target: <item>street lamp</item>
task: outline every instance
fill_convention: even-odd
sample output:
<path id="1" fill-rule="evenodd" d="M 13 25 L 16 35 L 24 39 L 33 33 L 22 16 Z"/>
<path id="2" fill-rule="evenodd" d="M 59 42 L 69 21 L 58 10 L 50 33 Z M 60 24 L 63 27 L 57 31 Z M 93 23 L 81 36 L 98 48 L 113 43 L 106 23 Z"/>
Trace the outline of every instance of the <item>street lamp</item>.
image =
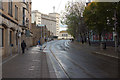
<path id="1" fill-rule="evenodd" d="M 20 43 L 21 33 L 19 27 L 17 31 L 18 45 L 18 53 L 20 53 Z M 18 26 L 20 26 L 19 24 Z"/>

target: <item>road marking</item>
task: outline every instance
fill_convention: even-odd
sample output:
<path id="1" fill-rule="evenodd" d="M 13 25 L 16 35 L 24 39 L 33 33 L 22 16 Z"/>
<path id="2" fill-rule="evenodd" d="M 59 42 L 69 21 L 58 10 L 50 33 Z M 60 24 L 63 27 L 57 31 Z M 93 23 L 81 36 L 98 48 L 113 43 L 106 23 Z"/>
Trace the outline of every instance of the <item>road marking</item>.
<path id="1" fill-rule="evenodd" d="M 33 71 L 35 68 L 36 67 L 32 65 L 28 70 Z"/>
<path id="2" fill-rule="evenodd" d="M 39 62 L 41 60 L 31 60 L 34 62 Z"/>
<path id="3" fill-rule="evenodd" d="M 120 59 L 119 57 L 110 55 L 108 54 L 106 54 L 98 52 L 92 52 L 94 53 L 106 56 L 114 58 Z"/>

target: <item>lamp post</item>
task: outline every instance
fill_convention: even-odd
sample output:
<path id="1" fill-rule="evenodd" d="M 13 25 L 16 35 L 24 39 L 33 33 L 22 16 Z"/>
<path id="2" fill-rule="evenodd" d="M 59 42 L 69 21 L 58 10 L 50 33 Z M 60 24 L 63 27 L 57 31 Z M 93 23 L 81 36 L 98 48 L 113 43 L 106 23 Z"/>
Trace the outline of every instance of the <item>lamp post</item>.
<path id="1" fill-rule="evenodd" d="M 17 37 L 18 39 L 18 53 L 20 53 L 20 41 L 21 33 L 18 27 Z"/>
<path id="2" fill-rule="evenodd" d="M 41 35 L 40 44 L 41 42 L 40 46 L 41 44 L 40 49 L 41 51 L 42 49 L 42 26 L 40 26 L 41 30 Z"/>
<path id="3" fill-rule="evenodd" d="M 117 50 L 117 22 L 116 13 L 116 9 L 114 12 L 114 19 L 113 17 L 114 23 L 114 28 L 115 34 L 114 32 L 115 42 L 115 53 Z"/>
<path id="4" fill-rule="evenodd" d="M 117 9 L 116 11 L 118 3 L 118 2 L 113 3 L 114 7 L 115 5 L 114 12 L 114 17 L 112 18 L 114 21 L 114 34 L 113 34 L 115 41 L 115 52 L 117 52 L 117 15 L 116 17 L 117 13 Z"/>

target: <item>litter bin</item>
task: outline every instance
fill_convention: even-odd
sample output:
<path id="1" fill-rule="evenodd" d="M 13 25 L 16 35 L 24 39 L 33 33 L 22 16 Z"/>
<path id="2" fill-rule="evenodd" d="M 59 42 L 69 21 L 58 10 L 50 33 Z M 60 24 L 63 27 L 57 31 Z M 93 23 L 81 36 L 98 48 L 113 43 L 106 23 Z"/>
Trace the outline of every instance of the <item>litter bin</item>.
<path id="1" fill-rule="evenodd" d="M 102 48 L 105 49 L 106 49 L 106 43 L 104 41 L 102 44 Z"/>

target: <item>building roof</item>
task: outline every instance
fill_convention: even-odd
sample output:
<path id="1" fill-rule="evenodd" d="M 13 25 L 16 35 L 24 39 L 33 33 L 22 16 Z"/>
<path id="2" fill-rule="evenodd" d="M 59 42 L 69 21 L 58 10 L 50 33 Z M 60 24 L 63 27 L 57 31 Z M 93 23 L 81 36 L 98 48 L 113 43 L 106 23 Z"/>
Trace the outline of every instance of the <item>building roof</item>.
<path id="1" fill-rule="evenodd" d="M 67 31 L 65 30 L 61 31 L 59 32 L 61 33 L 67 33 Z"/>

